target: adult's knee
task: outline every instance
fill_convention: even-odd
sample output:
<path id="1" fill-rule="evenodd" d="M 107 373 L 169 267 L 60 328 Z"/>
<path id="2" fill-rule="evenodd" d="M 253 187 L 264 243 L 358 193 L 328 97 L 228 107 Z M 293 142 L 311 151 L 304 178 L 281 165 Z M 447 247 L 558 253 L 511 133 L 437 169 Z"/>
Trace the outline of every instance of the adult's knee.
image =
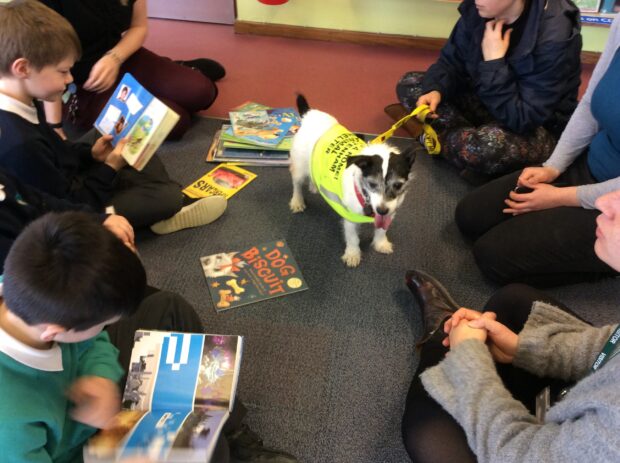
<path id="1" fill-rule="evenodd" d="M 412 461 L 418 463 L 450 462 L 473 463 L 477 460 L 468 446 L 464 431 L 454 419 L 438 404 L 431 399 L 420 397 L 420 400 L 409 403 L 405 412 L 401 426 L 402 437 L 404 446 Z"/>
<path id="2" fill-rule="evenodd" d="M 461 233 L 470 240 L 475 240 L 485 231 L 480 228 L 481 220 L 479 219 L 480 209 L 480 205 L 477 199 L 478 196 L 475 191 L 462 198 L 456 206 L 454 216 L 456 225 Z"/>
<path id="3" fill-rule="evenodd" d="M 517 281 L 519 276 L 518 266 L 514 258 L 514 253 L 515 249 L 508 244 L 498 239 L 492 234 L 490 235 L 486 234 L 477 239 L 474 244 L 472 250 L 475 261 L 481 272 L 485 277 L 494 282 L 503 285 Z"/>
<path id="4" fill-rule="evenodd" d="M 396 86 L 396 91 L 397 97 L 400 102 L 406 109 L 411 110 L 415 107 L 415 103 L 422 93 L 421 87 L 424 74 L 423 72 L 411 71 L 413 72 L 407 72 L 398 82 Z"/>

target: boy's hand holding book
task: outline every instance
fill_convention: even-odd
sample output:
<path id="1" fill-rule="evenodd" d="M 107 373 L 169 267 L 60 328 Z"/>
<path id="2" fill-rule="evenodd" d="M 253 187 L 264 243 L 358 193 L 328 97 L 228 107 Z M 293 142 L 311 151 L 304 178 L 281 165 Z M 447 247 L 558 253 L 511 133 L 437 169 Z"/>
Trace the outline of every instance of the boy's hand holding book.
<path id="1" fill-rule="evenodd" d="M 110 424 L 113 419 L 120 409 L 120 392 L 117 384 L 113 381 L 106 378 L 94 376 L 84 376 L 77 380 L 73 384 L 68 392 L 68 397 L 74 402 L 75 406 L 72 412 L 72 417 L 77 421 L 98 428 L 103 429 Z"/>
<path id="2" fill-rule="evenodd" d="M 127 165 L 126 159 L 122 156 L 122 152 L 128 140 L 127 138 L 124 138 L 119 141 L 114 149 L 109 153 L 105 159 L 105 163 L 111 167 L 118 172 L 122 168 Z"/>
<path id="3" fill-rule="evenodd" d="M 111 135 L 104 135 L 96 140 L 91 149 L 92 156 L 96 161 L 100 162 L 104 162 L 108 156 L 114 149 L 114 147 L 111 142 L 114 136 Z"/>

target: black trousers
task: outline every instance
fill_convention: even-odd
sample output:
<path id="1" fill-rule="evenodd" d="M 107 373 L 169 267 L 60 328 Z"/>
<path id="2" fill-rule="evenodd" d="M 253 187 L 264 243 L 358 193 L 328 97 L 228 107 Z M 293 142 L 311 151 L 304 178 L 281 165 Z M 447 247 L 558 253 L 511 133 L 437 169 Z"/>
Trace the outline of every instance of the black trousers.
<path id="1" fill-rule="evenodd" d="M 119 350 L 119 362 L 127 372 L 130 360 L 135 331 L 139 329 L 147 329 L 183 332 L 195 332 L 200 333 L 204 332 L 202 323 L 192 306 L 178 294 L 159 290 L 148 286 L 145 297 L 137 311 L 133 316 L 122 320 L 106 328 L 112 342 Z M 246 408 L 238 399 L 235 403 L 218 442 L 211 461 L 225 463 L 229 461 L 229 451 L 225 436 L 239 427 L 246 413 Z M 124 386 L 126 378 L 122 378 L 121 383 L 121 391 Z"/>
<path id="2" fill-rule="evenodd" d="M 116 213 L 125 217 L 134 228 L 140 228 L 147 227 L 157 222 L 171 217 L 179 211 L 183 205 L 182 186 L 172 180 L 160 158 L 155 154 L 140 172 L 129 166 L 122 168 L 117 175 L 117 181 L 110 203 L 114 208 Z M 79 137 L 77 141 L 93 144 L 101 136 L 94 128 Z"/>
<path id="3" fill-rule="evenodd" d="M 476 458 L 468 445 L 464 431 L 453 417 L 428 395 L 416 373 L 408 393 L 402 424 L 402 433 L 405 446 L 412 460 L 417 463 L 457 462 L 461 463 L 476 462 Z M 484 310 L 496 312 L 499 321 L 515 332 L 521 331 L 529 315 L 533 301 L 546 301 L 569 312 L 567 308 L 544 293 L 531 287 L 520 284 L 511 284 L 497 291 L 485 305 Z M 535 396 L 546 386 L 551 386 L 552 396 L 568 385 L 563 381 L 547 378 L 542 378 L 508 364 L 497 364 L 497 370 L 505 386 L 512 394 L 514 398 L 520 401 L 535 415 Z M 443 359 L 448 350 L 441 344 L 444 334 L 440 331 L 422 348 L 418 372 L 435 365 Z"/>
<path id="4" fill-rule="evenodd" d="M 594 252 L 594 248 L 597 211 L 578 207 L 560 207 L 527 213 L 515 216 L 501 212 L 506 206 L 504 201 L 515 186 L 521 170 L 496 179 L 474 190 L 461 200 L 456 209 L 455 220 L 461 232 L 473 242 L 473 253 L 477 264 L 485 276 L 500 284 L 519 282 L 538 287 L 548 287 L 585 281 L 592 281 L 618 273 L 599 259 Z M 560 186 L 575 186 L 596 183 L 587 166 L 587 154 L 583 153 L 554 183 Z"/>
<path id="5" fill-rule="evenodd" d="M 169 218 L 178 212 L 183 207 L 183 195 L 179 184 L 171 180 L 162 162 L 155 154 L 141 172 L 127 166 L 120 170 L 118 174 L 118 179 L 111 202 L 115 209 L 116 213 L 127 218 L 134 228 L 140 228 L 147 227 L 159 221 Z"/>

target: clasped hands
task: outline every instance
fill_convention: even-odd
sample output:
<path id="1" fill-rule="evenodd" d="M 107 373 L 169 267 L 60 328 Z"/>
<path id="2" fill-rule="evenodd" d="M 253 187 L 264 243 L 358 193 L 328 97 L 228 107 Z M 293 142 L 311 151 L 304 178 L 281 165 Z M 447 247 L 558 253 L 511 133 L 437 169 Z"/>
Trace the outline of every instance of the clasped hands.
<path id="1" fill-rule="evenodd" d="M 504 201 L 507 207 L 503 209 L 504 213 L 515 215 L 515 216 L 529 212 L 553 208 L 563 206 L 579 206 L 576 187 L 559 187 L 550 184 L 560 175 L 559 171 L 552 167 L 545 166 L 543 167 L 529 167 L 524 169 L 517 181 L 517 185 L 526 187 L 532 189 L 532 192 L 522 193 L 518 193 L 510 190 L 508 198 Z"/>
<path id="2" fill-rule="evenodd" d="M 511 363 L 516 353 L 518 344 L 518 335 L 507 327 L 496 320 L 496 314 L 493 312 L 486 312 L 482 313 L 477 311 L 465 308 L 460 308 L 444 324 L 444 332 L 448 335 L 442 342 L 443 345 L 452 349 L 462 342 L 469 339 L 475 339 L 487 344 L 490 352 L 495 361 L 499 363 Z"/>

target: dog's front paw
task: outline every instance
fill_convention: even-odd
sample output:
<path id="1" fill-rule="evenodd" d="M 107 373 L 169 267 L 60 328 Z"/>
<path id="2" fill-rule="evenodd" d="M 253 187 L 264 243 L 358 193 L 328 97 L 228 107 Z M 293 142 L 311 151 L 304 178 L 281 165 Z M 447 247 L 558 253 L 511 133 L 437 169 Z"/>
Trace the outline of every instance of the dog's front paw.
<path id="1" fill-rule="evenodd" d="M 306 209 L 306 205 L 303 199 L 304 198 L 298 198 L 294 197 L 290 200 L 289 207 L 290 205 L 290 210 L 294 213 L 298 213 L 302 212 Z"/>
<path id="2" fill-rule="evenodd" d="M 309 192 L 313 194 L 319 193 L 318 192 L 318 190 L 314 182 L 312 181 L 310 181 L 308 187 Z"/>
<path id="3" fill-rule="evenodd" d="M 347 248 L 341 258 L 344 263 L 349 267 L 356 267 L 360 264 L 361 260 L 361 252 L 359 248 L 355 249 L 351 249 Z"/>
<path id="4" fill-rule="evenodd" d="M 393 246 L 391 242 L 386 239 L 382 239 L 384 240 L 377 241 L 373 241 L 373 247 L 377 252 L 385 254 L 389 254 L 393 253 Z"/>

